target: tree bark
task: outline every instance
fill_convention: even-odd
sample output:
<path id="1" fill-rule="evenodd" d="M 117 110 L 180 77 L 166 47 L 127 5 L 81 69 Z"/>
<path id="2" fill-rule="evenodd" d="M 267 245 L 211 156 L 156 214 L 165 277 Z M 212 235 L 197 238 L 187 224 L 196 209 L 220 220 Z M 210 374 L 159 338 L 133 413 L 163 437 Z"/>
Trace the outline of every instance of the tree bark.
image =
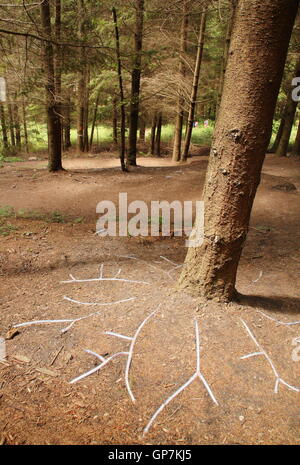
<path id="1" fill-rule="evenodd" d="M 61 154 L 62 156 L 61 145 L 61 123 L 59 114 L 57 110 L 55 95 L 55 82 L 54 59 L 53 43 L 44 40 L 43 45 L 44 59 L 46 99 L 48 131 L 48 167 L 49 171 L 57 171 L 62 169 Z M 46 38 L 51 38 L 52 34 L 51 25 L 51 17 L 49 0 L 43 0 L 40 5 L 41 18 L 41 22 L 43 33 Z"/>
<path id="2" fill-rule="evenodd" d="M 13 114 L 13 106 L 10 102 L 7 106 L 8 107 L 9 123 L 9 129 L 10 133 L 11 145 L 13 147 L 15 147 L 16 144 L 15 139 L 14 121 Z"/>
<path id="3" fill-rule="evenodd" d="M 120 158 L 121 168 L 123 172 L 127 171 L 125 160 L 126 152 L 126 133 L 125 135 L 126 127 L 126 119 L 125 106 L 124 93 L 122 71 L 122 66 L 120 52 L 120 47 L 119 30 L 117 20 L 117 16 L 116 9 L 113 7 L 112 11 L 115 30 L 116 52 L 117 63 L 118 75 L 119 86 L 120 100 L 121 124 L 120 131 Z"/>
<path id="4" fill-rule="evenodd" d="M 139 139 L 140 141 L 145 142 L 146 127 L 146 123 L 144 117 L 140 117 L 140 122 Z"/>
<path id="5" fill-rule="evenodd" d="M 300 120 L 299 118 L 298 127 L 297 133 L 293 148 L 292 153 L 293 156 L 299 156 L 300 154 Z"/>
<path id="6" fill-rule="evenodd" d="M 285 123 L 285 108 L 282 116 L 278 130 L 274 141 L 273 145 L 270 150 L 270 153 L 276 153 L 276 152 L 278 148 L 279 144 L 282 134 Z"/>
<path id="7" fill-rule="evenodd" d="M 276 151 L 276 155 L 282 157 L 287 156 L 288 149 L 290 137 L 293 125 L 298 102 L 293 100 L 292 96 L 292 92 L 293 88 L 291 87 L 287 100 L 284 116 L 284 123 L 281 136 Z M 294 77 L 300 76 L 300 54 L 295 67 Z"/>
<path id="8" fill-rule="evenodd" d="M 57 112 L 59 116 L 60 120 L 61 132 L 61 145 L 63 138 L 63 125 L 62 110 L 63 106 L 62 97 L 62 49 L 60 45 L 56 45 L 54 49 L 55 54 L 54 57 L 55 81 L 55 95 Z M 55 0 L 55 38 L 56 42 L 60 42 L 61 38 L 61 0 Z"/>
<path id="9" fill-rule="evenodd" d="M 181 155 L 182 134 L 184 115 L 184 98 L 182 95 L 182 91 L 179 87 L 179 93 L 177 101 L 177 110 L 174 135 L 173 150 L 172 161 L 180 161 Z M 186 53 L 187 45 L 187 36 L 188 30 L 189 16 L 187 10 L 187 3 L 188 2 L 184 1 L 183 6 L 183 17 L 181 27 L 180 59 L 179 68 L 179 73 L 183 80 L 186 74 L 186 67 L 184 59 L 184 54 Z"/>
<path id="10" fill-rule="evenodd" d="M 98 108 L 99 104 L 100 96 L 100 92 L 98 92 L 95 104 L 94 112 L 93 117 L 92 125 L 91 129 L 90 142 L 90 147 L 92 147 L 93 141 L 94 132 L 97 119 Z"/>
<path id="11" fill-rule="evenodd" d="M 158 114 L 156 131 L 155 144 L 155 153 L 157 156 L 161 156 L 161 138 L 162 120 L 162 114 L 161 112 Z"/>
<path id="12" fill-rule="evenodd" d="M 203 195 L 205 213 L 204 224 L 204 239 L 202 245 L 189 248 L 179 283 L 180 286 L 208 299 L 216 298 L 220 301 L 227 301 L 233 299 L 236 293 L 235 289 L 237 268 L 248 231 L 250 216 L 254 198 L 260 181 L 261 170 L 272 129 L 272 122 L 278 93 L 282 77 L 290 38 L 299 3 L 299 0 L 263 0 L 238 1 L 232 36 L 222 98 L 213 141 Z M 198 217 L 196 225 L 201 221 Z"/>
<path id="13" fill-rule="evenodd" d="M 1 127 L 2 131 L 3 145 L 5 149 L 7 149 L 9 145 L 8 146 L 8 141 L 7 130 L 5 112 L 3 103 L 0 103 L 0 111 Z"/>
<path id="14" fill-rule="evenodd" d="M 129 141 L 127 163 L 129 165 L 136 166 L 137 144 L 137 136 L 139 116 L 140 87 L 141 73 L 142 49 L 143 29 L 144 7 L 144 0 L 136 0 L 136 14 L 135 37 L 134 55 L 133 60 L 131 78 L 131 97 L 130 108 L 129 131 Z"/>
<path id="15" fill-rule="evenodd" d="M 86 101 L 87 93 L 87 62 L 86 55 L 87 51 L 85 47 L 81 46 L 79 53 L 79 69 L 80 67 L 78 82 L 78 86 L 77 119 L 77 138 L 78 148 L 80 152 L 84 152 L 86 149 L 86 123 L 87 105 Z M 84 0 L 77 0 L 78 10 L 78 35 L 80 40 L 83 40 L 85 37 L 85 5 Z"/>
<path id="16" fill-rule="evenodd" d="M 150 152 L 153 156 L 155 153 L 155 141 L 156 137 L 157 119 L 157 115 L 155 114 L 152 121 L 151 132 L 151 147 Z"/>
<path id="17" fill-rule="evenodd" d="M 15 131 L 16 145 L 19 151 L 21 148 L 21 131 L 19 113 L 19 107 L 17 102 L 16 102 L 13 107 L 14 119 L 14 127 Z M 17 99 L 17 95 L 15 95 L 15 102 Z"/>
<path id="18" fill-rule="evenodd" d="M 113 102 L 113 142 L 116 146 L 118 143 L 118 119 L 117 102 L 117 98 L 114 97 Z"/>
<path id="19" fill-rule="evenodd" d="M 192 91 L 190 99 L 188 118 L 187 132 L 186 133 L 183 152 L 181 156 L 181 161 L 186 161 L 188 156 L 191 141 L 195 111 L 197 96 L 200 73 L 202 61 L 204 44 L 204 39 L 206 24 L 207 8 L 206 4 L 202 7 L 204 8 L 201 16 L 201 20 L 198 39 L 196 60 L 194 74 Z"/>
<path id="20" fill-rule="evenodd" d="M 22 112 L 23 122 L 24 136 L 25 148 L 27 154 L 29 151 L 29 144 L 28 135 L 27 124 L 26 107 L 24 100 L 22 103 Z"/>
<path id="21" fill-rule="evenodd" d="M 228 55 L 230 46 L 231 35 L 233 26 L 234 17 L 237 1 L 238 0 L 231 0 L 230 5 L 230 12 L 229 17 L 227 23 L 226 35 L 223 53 L 220 78 L 216 112 L 218 114 L 224 83 L 224 81 L 226 69 L 228 59 Z"/>
<path id="22" fill-rule="evenodd" d="M 65 98 L 63 106 L 64 120 L 63 126 L 64 134 L 64 150 L 68 150 L 71 146 L 71 102 L 70 91 Z"/>

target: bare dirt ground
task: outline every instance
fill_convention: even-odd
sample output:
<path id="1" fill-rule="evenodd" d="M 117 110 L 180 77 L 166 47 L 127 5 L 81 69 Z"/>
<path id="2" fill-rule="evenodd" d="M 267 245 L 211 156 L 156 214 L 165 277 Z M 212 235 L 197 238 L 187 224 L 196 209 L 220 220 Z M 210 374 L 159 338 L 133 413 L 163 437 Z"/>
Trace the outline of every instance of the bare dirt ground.
<path id="1" fill-rule="evenodd" d="M 1 236 L 0 257 L 1 291 L 0 336 L 6 337 L 7 362 L 0 363 L 0 443 L 13 444 L 300 444 L 300 250 L 299 246 L 300 216 L 300 162 L 292 159 L 278 159 L 268 154 L 263 170 L 262 180 L 255 202 L 248 239 L 239 268 L 237 288 L 241 295 L 239 302 L 226 305 L 215 302 L 206 303 L 176 290 L 175 285 L 186 253 L 185 238 L 101 238 L 95 235 L 96 205 L 101 199 L 117 201 L 119 192 L 128 192 L 128 200 L 198 200 L 204 181 L 207 157 L 194 157 L 185 165 L 173 165 L 168 159 L 140 159 L 141 166 L 124 175 L 120 172 L 117 160 L 105 157 L 66 159 L 64 173 L 50 174 L 44 169 L 45 161 L 15 163 L 1 169 L 0 204 L 45 214 L 60 212 L 57 223 L 36 217 L 2 219 L 2 225 L 9 223 L 9 235 Z M 142 434 L 155 411 L 197 371 L 195 318 L 199 328 L 200 375 L 159 413 L 147 433 Z M 71 380 L 92 369 L 118 352 L 128 352 L 133 342 L 132 361 L 128 364 L 128 354 L 119 355 L 91 375 L 71 385 Z M 37 320 L 69 320 L 19 327 L 13 338 L 12 326 Z M 101 265 L 104 279 L 116 277 L 114 281 L 61 282 L 74 279 L 81 280 L 98 278 Z M 127 365 L 128 385 L 135 399 L 133 403 L 125 384 Z M 296 190 L 275 187 L 294 183 Z M 125 335 L 127 339 L 114 336 L 106 331 Z M 155 311 L 136 334 L 142 322 Z M 255 353 L 252 357 L 240 358 Z"/>

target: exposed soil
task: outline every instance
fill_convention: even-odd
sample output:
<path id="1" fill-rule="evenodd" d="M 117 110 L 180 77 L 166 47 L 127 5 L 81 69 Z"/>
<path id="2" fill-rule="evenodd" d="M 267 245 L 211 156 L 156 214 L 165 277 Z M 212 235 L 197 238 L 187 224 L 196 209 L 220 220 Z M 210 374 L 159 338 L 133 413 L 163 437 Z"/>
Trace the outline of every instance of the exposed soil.
<path id="1" fill-rule="evenodd" d="M 67 171 L 49 175 L 43 161 L 15 163 L 1 169 L 0 204 L 49 215 L 60 211 L 59 224 L 38 217 L 1 219 L 3 224 L 10 224 L 9 235 L 0 237 L 1 308 L 0 321 L 0 336 L 6 337 L 7 362 L 0 362 L 0 443 L 23 444 L 300 444 L 300 242 L 300 161 L 293 159 L 278 159 L 269 154 L 264 165 L 262 179 L 255 202 L 248 239 L 239 268 L 237 286 L 241 301 L 226 305 L 215 302 L 204 303 L 174 288 L 181 269 L 173 264 L 182 264 L 186 253 L 185 239 L 180 237 L 156 238 L 100 238 L 95 233 L 97 203 L 103 199 L 117 202 L 119 192 L 128 192 L 128 200 L 197 200 L 201 194 L 207 162 L 207 157 L 194 157 L 185 165 L 174 165 L 167 159 L 139 159 L 141 166 L 126 174 L 120 172 L 118 160 L 110 158 L 67 159 L 64 165 Z M 144 319 L 155 310 L 155 314 L 146 322 L 137 337 L 129 373 L 129 382 L 136 402 L 131 401 L 124 382 L 127 355 L 117 357 L 100 370 L 74 384 L 69 381 L 102 363 L 89 350 L 107 358 L 118 352 L 128 351 L 131 341 L 103 333 L 109 331 L 132 337 Z M 195 317 L 199 323 L 201 355 L 200 369 L 217 404 L 199 378 L 171 401 L 157 417 L 147 434 L 143 435 L 143 430 L 158 407 L 196 372 Z M 8 334 L 13 325 L 36 320 L 73 320 L 97 312 L 97 314 L 75 322 L 67 331 L 62 332 L 72 321 L 19 327 L 19 335 Z M 117 278 L 145 282 L 149 284 L 118 281 L 104 281 L 61 283 L 72 276 L 80 280 L 97 278 L 102 263 L 104 278 L 114 277 L 121 270 Z M 273 188 L 291 182 L 297 190 Z M 278 324 L 273 319 L 282 322 L 299 322 L 293 325 Z M 291 386 L 276 382 L 276 375 Z M 70 301 L 66 297 L 85 304 L 107 304 L 103 305 L 85 305 Z M 240 358 L 255 352 L 261 352 L 254 357 Z M 261 346 L 256 345 L 249 330 Z"/>

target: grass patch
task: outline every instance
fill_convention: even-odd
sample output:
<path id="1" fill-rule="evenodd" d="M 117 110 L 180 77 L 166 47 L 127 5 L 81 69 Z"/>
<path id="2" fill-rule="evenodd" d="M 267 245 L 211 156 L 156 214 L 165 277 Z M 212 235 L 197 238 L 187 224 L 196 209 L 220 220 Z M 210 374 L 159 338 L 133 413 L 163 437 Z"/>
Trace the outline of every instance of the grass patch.
<path id="1" fill-rule="evenodd" d="M 16 231 L 18 228 L 15 226 L 9 223 L 5 224 L 4 223 L 0 223 L 0 235 L 3 236 L 7 236 L 11 234 L 9 233 Z"/>
<path id="2" fill-rule="evenodd" d="M 22 162 L 24 161 L 24 159 L 20 157 L 4 157 L 3 161 L 7 163 Z"/>

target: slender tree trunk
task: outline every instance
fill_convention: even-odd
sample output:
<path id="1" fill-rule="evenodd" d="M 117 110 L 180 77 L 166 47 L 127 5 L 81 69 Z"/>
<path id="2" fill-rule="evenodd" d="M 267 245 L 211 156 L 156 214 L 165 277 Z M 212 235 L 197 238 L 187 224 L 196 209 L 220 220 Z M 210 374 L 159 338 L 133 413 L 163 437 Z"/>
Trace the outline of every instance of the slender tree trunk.
<path id="1" fill-rule="evenodd" d="M 139 139 L 140 141 L 145 142 L 146 127 L 146 123 L 144 117 L 140 117 L 140 122 Z"/>
<path id="2" fill-rule="evenodd" d="M 184 145 L 184 149 L 181 157 L 181 161 L 186 161 L 188 156 L 191 140 L 193 127 L 193 123 L 195 115 L 195 111 L 197 96 L 200 73 L 202 61 L 203 52 L 204 44 L 204 38 L 206 25 L 207 7 L 205 3 L 204 9 L 201 16 L 201 20 L 198 39 L 196 60 L 194 74 L 192 91 L 190 99 L 188 118 L 188 122 Z"/>
<path id="3" fill-rule="evenodd" d="M 19 151 L 21 148 L 21 130 L 20 126 L 19 109 L 18 103 L 15 103 L 13 108 L 14 118 L 14 124 L 16 141 L 16 145 Z M 15 97 L 15 100 L 17 100 L 17 94 Z"/>
<path id="4" fill-rule="evenodd" d="M 156 132 L 155 143 L 155 153 L 157 156 L 161 156 L 161 138 L 162 120 L 162 115 L 161 111 L 158 115 Z"/>
<path id="5" fill-rule="evenodd" d="M 68 93 L 64 100 L 63 108 L 64 118 L 63 128 L 64 132 L 64 150 L 68 150 L 71 146 L 71 102 L 70 91 L 68 91 Z"/>
<path id="6" fill-rule="evenodd" d="M 298 102 L 293 100 L 292 96 L 292 92 L 293 88 L 291 88 L 289 94 L 287 98 L 287 103 L 285 108 L 284 119 L 284 125 L 282 131 L 281 137 L 276 151 L 276 155 L 283 157 L 287 155 L 290 137 L 294 121 L 296 111 Z M 300 76 L 300 54 L 296 64 L 295 70 L 294 77 Z"/>
<path id="7" fill-rule="evenodd" d="M 86 55 L 87 51 L 84 46 L 80 48 L 79 55 L 79 68 L 78 91 L 78 97 L 77 120 L 77 138 L 78 148 L 80 152 L 84 152 L 86 145 L 85 139 L 86 133 L 86 106 L 87 84 L 87 64 Z M 80 40 L 83 40 L 85 37 L 85 5 L 84 0 L 77 0 L 78 10 L 78 35 Z"/>
<path id="8" fill-rule="evenodd" d="M 204 224 L 204 237 L 202 245 L 189 248 L 179 285 L 207 298 L 215 298 L 222 302 L 234 298 L 237 269 L 241 254 L 247 235 L 252 205 L 260 179 L 261 170 L 272 129 L 272 122 L 278 93 L 282 77 L 290 38 L 299 2 L 298 0 L 248 0 L 238 2 L 232 34 L 231 51 L 228 60 L 223 93 L 213 141 L 203 195 L 205 213 Z M 201 223 L 201 217 L 197 218 L 196 225 Z"/>
<path id="9" fill-rule="evenodd" d="M 129 142 L 127 164 L 129 165 L 136 166 L 137 144 L 137 137 L 139 114 L 140 87 L 141 73 L 142 44 L 143 34 L 144 1 L 145 0 L 136 0 L 136 14 L 135 37 L 135 46 L 131 77 L 131 96 L 130 109 L 129 132 Z"/>
<path id="10" fill-rule="evenodd" d="M 89 90 L 90 72 L 88 68 L 86 76 L 86 87 L 85 91 L 84 108 L 84 151 L 87 152 L 89 151 L 89 130 L 88 132 L 89 124 Z"/>
<path id="11" fill-rule="evenodd" d="M 155 141 L 156 137 L 157 121 L 157 115 L 155 114 L 153 118 L 151 129 L 151 151 L 150 151 L 153 156 L 155 153 Z"/>
<path id="12" fill-rule="evenodd" d="M 118 119 L 117 102 L 117 98 L 114 98 L 113 101 L 113 142 L 116 146 L 118 143 Z"/>
<path id="13" fill-rule="evenodd" d="M 300 120 L 299 118 L 298 127 L 297 133 L 293 148 L 292 153 L 293 156 L 299 156 L 300 154 Z"/>
<path id="14" fill-rule="evenodd" d="M 63 106 L 62 97 L 62 49 L 60 45 L 56 45 L 54 49 L 55 54 L 54 57 L 55 81 L 55 90 L 56 108 L 60 119 L 61 133 L 60 143 L 62 144 L 63 137 L 63 125 L 62 110 Z M 60 42 L 61 38 L 61 0 L 55 0 L 55 38 L 56 42 Z"/>
<path id="15" fill-rule="evenodd" d="M 14 125 L 13 110 L 13 105 L 9 103 L 7 106 L 8 107 L 9 123 L 9 127 L 11 143 L 11 146 L 14 147 L 16 146 L 15 135 Z"/>
<path id="16" fill-rule="evenodd" d="M 24 138 L 26 153 L 30 152 L 29 151 L 29 145 L 27 125 L 26 108 L 24 101 L 22 103 L 22 110 L 23 124 L 24 134 Z"/>
<path id="17" fill-rule="evenodd" d="M 285 123 L 285 117 L 284 112 L 285 114 L 285 109 L 282 117 L 280 123 L 275 139 L 273 145 L 270 150 L 270 153 L 276 153 L 276 152 L 278 148 L 279 144 L 282 134 Z"/>
<path id="18" fill-rule="evenodd" d="M 92 147 L 94 134 L 95 126 L 96 125 L 98 109 L 100 97 L 100 92 L 98 92 L 95 104 L 94 112 L 93 117 L 91 130 L 90 141 L 90 147 Z"/>
<path id="19" fill-rule="evenodd" d="M 0 116 L 2 133 L 3 143 L 4 148 L 7 149 L 8 147 L 8 141 L 7 130 L 5 112 L 3 103 L 0 103 Z"/>
<path id="20" fill-rule="evenodd" d="M 62 169 L 61 157 L 62 153 L 61 148 L 61 124 L 60 117 L 57 110 L 55 96 L 55 83 L 54 60 L 54 54 L 52 42 L 44 42 L 43 44 L 44 59 L 46 98 L 48 133 L 48 167 L 49 171 L 57 171 Z M 50 39 L 52 34 L 51 25 L 51 17 L 49 0 L 43 0 L 40 5 L 41 17 L 41 23 L 44 36 Z"/>
<path id="21" fill-rule="evenodd" d="M 227 23 L 226 35 L 223 53 L 221 69 L 219 84 L 218 96 L 217 103 L 216 113 L 218 114 L 223 88 L 226 69 L 229 51 L 230 45 L 231 36 L 233 25 L 234 17 L 236 6 L 237 0 L 231 0 L 230 5 L 230 10 L 229 17 Z"/>
<path id="22" fill-rule="evenodd" d="M 120 43 L 116 9 L 113 7 L 112 11 L 115 30 L 116 54 L 118 69 L 118 75 L 120 98 L 121 124 L 120 131 L 120 158 L 121 168 L 123 172 L 127 171 L 125 160 L 126 152 L 126 133 L 125 135 L 126 127 L 126 120 L 125 105 L 123 84 L 122 69 L 120 54 Z"/>
<path id="23" fill-rule="evenodd" d="M 183 89 L 179 88 L 179 93 L 177 101 L 177 111 L 174 136 L 172 161 L 180 161 L 181 155 L 182 134 L 184 115 L 184 98 L 182 95 L 182 90 Z M 183 17 L 181 27 L 180 59 L 179 70 L 180 76 L 184 79 L 186 72 L 186 67 L 184 59 L 184 54 L 186 53 L 189 16 L 187 12 L 187 3 L 185 0 L 183 3 Z"/>

